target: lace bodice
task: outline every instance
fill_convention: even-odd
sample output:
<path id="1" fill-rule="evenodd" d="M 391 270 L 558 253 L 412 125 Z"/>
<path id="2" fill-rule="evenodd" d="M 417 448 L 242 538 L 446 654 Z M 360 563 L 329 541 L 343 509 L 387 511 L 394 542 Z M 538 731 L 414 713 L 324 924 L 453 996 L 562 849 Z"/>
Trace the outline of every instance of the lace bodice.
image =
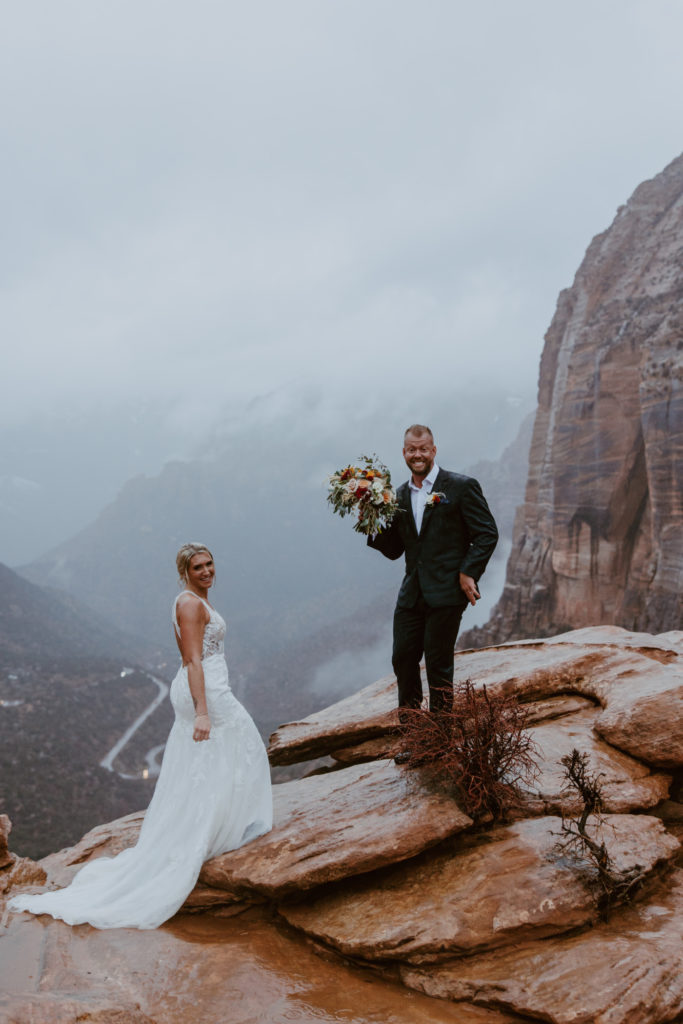
<path id="1" fill-rule="evenodd" d="M 180 636 L 180 630 L 177 619 L 177 600 L 184 594 L 189 593 L 204 604 L 210 616 L 209 621 L 206 625 L 203 638 L 202 655 L 202 660 L 213 655 L 224 653 L 224 642 L 226 630 L 226 623 L 220 614 L 205 601 L 191 591 L 183 591 L 175 599 L 173 607 L 173 624 L 178 636 Z"/>

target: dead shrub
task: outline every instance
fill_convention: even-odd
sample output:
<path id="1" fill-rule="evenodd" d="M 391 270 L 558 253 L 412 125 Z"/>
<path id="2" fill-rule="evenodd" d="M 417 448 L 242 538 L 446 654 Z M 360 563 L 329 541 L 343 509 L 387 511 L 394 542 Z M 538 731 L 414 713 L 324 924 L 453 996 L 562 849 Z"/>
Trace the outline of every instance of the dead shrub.
<path id="1" fill-rule="evenodd" d="M 559 841 L 557 847 L 563 854 L 570 853 L 577 857 L 588 861 L 594 869 L 595 891 L 595 903 L 602 916 L 607 919 L 613 906 L 630 900 L 645 879 L 645 874 L 638 864 L 628 871 L 617 868 L 610 855 L 602 836 L 602 829 L 605 825 L 601 775 L 590 772 L 588 755 L 574 748 L 570 754 L 562 758 L 560 762 L 564 768 L 565 792 L 578 795 L 583 805 L 581 812 L 578 817 L 570 817 L 563 814 Z"/>
<path id="2" fill-rule="evenodd" d="M 455 685 L 452 710 L 445 710 L 434 713 L 420 709 L 401 709 L 401 747 L 403 752 L 410 755 L 409 766 L 420 770 L 427 782 L 451 789 L 466 812 L 476 820 L 500 819 L 510 807 L 518 802 L 518 784 L 532 782 L 538 771 L 534 756 L 536 748 L 526 727 L 527 711 L 514 696 L 491 696 L 484 685 L 479 690 L 468 680 Z"/>

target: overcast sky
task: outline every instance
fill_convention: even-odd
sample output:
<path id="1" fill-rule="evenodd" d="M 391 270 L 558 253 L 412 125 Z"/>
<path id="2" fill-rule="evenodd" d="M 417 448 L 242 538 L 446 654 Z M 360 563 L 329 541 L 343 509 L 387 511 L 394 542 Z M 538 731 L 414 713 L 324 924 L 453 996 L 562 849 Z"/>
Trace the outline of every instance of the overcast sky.
<path id="1" fill-rule="evenodd" d="M 417 386 L 445 390 L 493 382 L 519 392 L 534 390 L 542 341 L 560 288 L 569 285 L 587 246 L 641 181 L 658 172 L 683 149 L 683 4 L 678 0 L 471 0 L 185 0 L 26 0 L 4 7 L 0 67 L 2 103 L 2 418 L 16 422 L 47 409 L 154 398 L 201 412 L 300 380 L 322 381 L 339 393 L 354 380 L 380 395 Z"/>

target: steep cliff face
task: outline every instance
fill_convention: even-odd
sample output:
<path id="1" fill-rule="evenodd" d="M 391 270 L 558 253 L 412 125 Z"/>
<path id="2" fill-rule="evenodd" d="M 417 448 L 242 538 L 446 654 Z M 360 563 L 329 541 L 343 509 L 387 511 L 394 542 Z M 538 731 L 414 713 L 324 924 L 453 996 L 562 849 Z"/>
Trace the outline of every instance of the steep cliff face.
<path id="1" fill-rule="evenodd" d="M 683 155 L 656 177 L 640 185 L 608 230 L 593 240 L 571 288 L 561 294 L 545 343 L 540 369 L 539 402 L 533 434 L 525 503 L 518 509 L 505 589 L 488 625 L 467 638 L 482 643 L 555 632 L 601 622 L 654 633 L 682 627 L 683 545 Z"/>

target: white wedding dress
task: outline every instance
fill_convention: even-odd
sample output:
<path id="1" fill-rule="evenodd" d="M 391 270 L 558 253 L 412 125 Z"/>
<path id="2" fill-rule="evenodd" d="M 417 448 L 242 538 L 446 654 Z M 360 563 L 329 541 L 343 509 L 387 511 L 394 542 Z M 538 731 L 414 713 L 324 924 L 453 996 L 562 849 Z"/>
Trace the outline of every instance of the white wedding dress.
<path id="1" fill-rule="evenodd" d="M 231 692 L 224 652 L 225 621 L 204 601 L 210 617 L 205 629 L 202 656 L 208 710 L 212 725 L 208 741 L 193 741 L 194 709 L 185 666 L 180 668 L 171 685 L 170 694 L 176 717 L 168 739 L 158 780 L 136 845 L 112 858 L 103 857 L 85 865 L 67 888 L 42 894 L 15 896 L 8 905 L 12 910 L 51 915 L 73 925 L 86 922 L 98 928 L 132 927 L 142 929 L 156 928 L 179 909 L 194 886 L 204 861 L 239 847 L 272 828 L 272 801 L 269 765 L 265 747 L 251 717 Z M 179 632 L 175 603 L 172 622 Z"/>

